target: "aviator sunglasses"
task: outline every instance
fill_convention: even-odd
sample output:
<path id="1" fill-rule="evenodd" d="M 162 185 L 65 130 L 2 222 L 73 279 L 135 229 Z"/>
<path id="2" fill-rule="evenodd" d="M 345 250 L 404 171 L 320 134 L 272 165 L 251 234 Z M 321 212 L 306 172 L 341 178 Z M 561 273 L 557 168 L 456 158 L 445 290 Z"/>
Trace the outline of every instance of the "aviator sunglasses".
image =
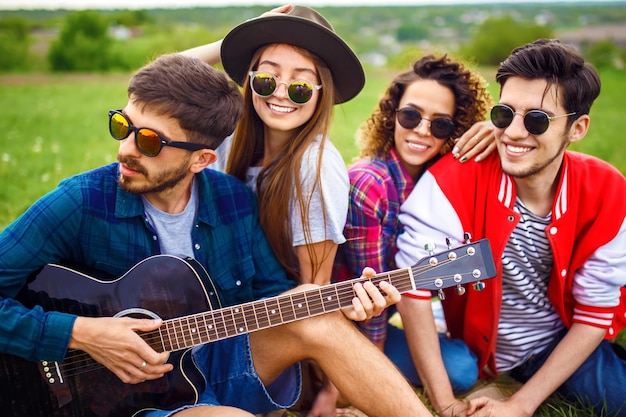
<path id="1" fill-rule="evenodd" d="M 449 118 L 441 117 L 432 119 L 428 119 L 422 116 L 422 114 L 417 110 L 411 107 L 404 107 L 396 110 L 398 123 L 405 129 L 414 129 L 420 124 L 422 120 L 426 120 L 430 122 L 430 129 L 431 133 L 435 138 L 443 140 L 449 139 L 453 134 L 455 130 L 455 123 Z"/>
<path id="2" fill-rule="evenodd" d="M 511 125 L 515 115 L 519 115 L 523 117 L 524 128 L 532 135 L 540 135 L 546 132 L 549 127 L 551 120 L 576 114 L 576 112 L 572 112 L 565 114 L 554 116 L 550 116 L 545 112 L 541 110 L 531 110 L 525 113 L 516 112 L 509 106 L 502 104 L 497 104 L 491 108 L 491 122 L 498 128 L 506 128 Z"/>
<path id="3" fill-rule="evenodd" d="M 288 98 L 295 104 L 302 105 L 308 102 L 312 97 L 314 90 L 318 90 L 322 88 L 322 85 L 314 85 L 307 81 L 301 80 L 294 80 L 289 83 L 282 81 L 277 81 L 273 75 L 265 72 L 261 72 L 249 71 L 250 81 L 250 85 L 254 93 L 262 97 L 268 97 L 273 95 L 280 84 L 285 84 L 287 88 Z"/>
<path id="4" fill-rule="evenodd" d="M 117 140 L 122 140 L 128 137 L 132 131 L 135 133 L 135 144 L 138 150 L 143 154 L 149 157 L 156 157 L 164 146 L 168 146 L 193 151 L 209 148 L 207 145 L 189 142 L 171 141 L 159 133 L 152 129 L 143 127 L 138 128 L 131 124 L 127 117 L 119 110 L 109 110 L 109 130 L 112 137 Z"/>

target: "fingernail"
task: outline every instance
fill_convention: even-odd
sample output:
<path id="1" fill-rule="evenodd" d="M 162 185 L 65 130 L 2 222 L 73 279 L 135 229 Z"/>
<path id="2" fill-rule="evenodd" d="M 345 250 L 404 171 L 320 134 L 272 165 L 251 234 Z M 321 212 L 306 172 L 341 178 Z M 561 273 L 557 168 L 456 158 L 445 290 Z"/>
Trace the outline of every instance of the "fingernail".
<path id="1" fill-rule="evenodd" d="M 460 160 L 461 163 L 465 162 L 466 160 L 467 162 L 467 157 L 465 156 L 463 156 Z"/>
<path id="2" fill-rule="evenodd" d="M 475 162 L 479 162 L 483 159 L 479 156 L 478 156 L 475 158 Z"/>
<path id="3" fill-rule="evenodd" d="M 455 146 L 452 151 L 453 155 L 457 156 L 458 158 L 459 148 L 456 146 Z"/>

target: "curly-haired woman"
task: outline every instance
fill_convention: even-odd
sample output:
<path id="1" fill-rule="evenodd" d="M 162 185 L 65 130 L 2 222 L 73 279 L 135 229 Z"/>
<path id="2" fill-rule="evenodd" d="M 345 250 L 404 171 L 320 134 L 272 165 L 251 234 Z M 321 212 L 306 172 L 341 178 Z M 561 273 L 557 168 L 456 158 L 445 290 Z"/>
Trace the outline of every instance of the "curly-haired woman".
<path id="1" fill-rule="evenodd" d="M 394 78 L 372 114 L 361 127 L 358 141 L 360 146 L 359 159 L 349 168 L 350 188 L 350 203 L 347 221 L 344 231 L 347 242 L 340 247 L 336 268 L 336 278 L 340 280 L 358 275 L 364 266 L 369 266 L 381 272 L 395 269 L 396 240 L 401 228 L 397 217 L 401 206 L 426 168 L 437 161 L 443 155 L 452 151 L 461 163 L 473 157 L 478 161 L 494 150 L 493 124 L 484 121 L 493 100 L 486 88 L 486 83 L 480 75 L 446 55 L 441 56 L 427 55 L 415 62 L 411 70 L 401 73 Z M 380 315 L 359 324 L 370 340 L 386 352 L 412 383 L 420 385 L 402 330 L 388 324 L 388 309 Z"/>

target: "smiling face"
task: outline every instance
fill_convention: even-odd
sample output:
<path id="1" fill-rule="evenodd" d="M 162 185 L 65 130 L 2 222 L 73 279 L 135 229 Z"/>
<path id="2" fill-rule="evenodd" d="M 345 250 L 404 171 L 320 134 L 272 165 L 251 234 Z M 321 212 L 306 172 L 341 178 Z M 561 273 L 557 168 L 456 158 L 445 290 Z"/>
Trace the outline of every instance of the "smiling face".
<path id="1" fill-rule="evenodd" d="M 319 85 L 320 81 L 316 68 L 311 58 L 307 56 L 292 46 L 284 44 L 275 44 L 265 49 L 261 55 L 257 66 L 256 71 L 265 72 L 273 75 L 278 82 L 276 91 L 270 97 L 262 97 L 256 94 L 252 94 L 252 101 L 255 111 L 266 126 L 266 133 L 273 134 L 279 134 L 292 131 L 303 125 L 311 118 L 315 111 L 319 96 L 321 90 L 314 90 L 311 100 L 302 105 L 294 104 L 289 98 L 287 91 L 287 86 L 291 81 L 298 80 L 306 81 L 312 85 Z"/>
<path id="2" fill-rule="evenodd" d="M 571 128 L 567 126 L 568 117 L 561 117 L 551 120 L 548 129 L 540 135 L 532 135 L 527 131 L 523 121 L 523 115 L 530 110 L 542 110 L 550 116 L 562 115 L 568 113 L 558 99 L 557 86 L 553 85 L 546 91 L 547 83 L 544 79 L 529 80 L 519 77 L 510 77 L 502 87 L 500 103 L 505 104 L 513 109 L 516 113 L 510 125 L 504 128 L 495 129 L 496 141 L 503 171 L 517 179 L 533 179 L 554 182 L 560 168 L 564 152 L 569 143 L 579 140 L 582 136 L 578 130 L 578 120 Z"/>
<path id="3" fill-rule="evenodd" d="M 401 126 L 396 117 L 394 135 L 395 147 L 402 163 L 413 179 L 417 179 L 423 169 L 423 165 L 438 154 L 446 141 L 437 138 L 432 135 L 429 121 L 423 119 L 419 125 L 413 129 L 407 129 Z M 455 108 L 455 98 L 453 92 L 448 88 L 433 80 L 419 79 L 408 85 L 398 104 L 398 108 L 411 107 L 420 112 L 423 118 L 432 120 L 439 117 L 452 118 Z"/>

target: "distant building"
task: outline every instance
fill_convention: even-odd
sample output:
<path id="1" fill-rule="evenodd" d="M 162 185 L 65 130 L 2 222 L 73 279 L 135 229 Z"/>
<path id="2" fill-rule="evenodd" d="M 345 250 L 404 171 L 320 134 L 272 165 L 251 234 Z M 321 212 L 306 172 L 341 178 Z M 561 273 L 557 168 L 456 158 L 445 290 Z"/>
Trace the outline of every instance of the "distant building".
<path id="1" fill-rule="evenodd" d="M 589 26 L 574 30 L 560 33 L 557 37 L 562 41 L 575 46 L 580 49 L 583 46 L 596 43 L 600 41 L 610 40 L 616 45 L 622 48 L 626 47 L 626 24 L 609 24 L 605 25 Z"/>

